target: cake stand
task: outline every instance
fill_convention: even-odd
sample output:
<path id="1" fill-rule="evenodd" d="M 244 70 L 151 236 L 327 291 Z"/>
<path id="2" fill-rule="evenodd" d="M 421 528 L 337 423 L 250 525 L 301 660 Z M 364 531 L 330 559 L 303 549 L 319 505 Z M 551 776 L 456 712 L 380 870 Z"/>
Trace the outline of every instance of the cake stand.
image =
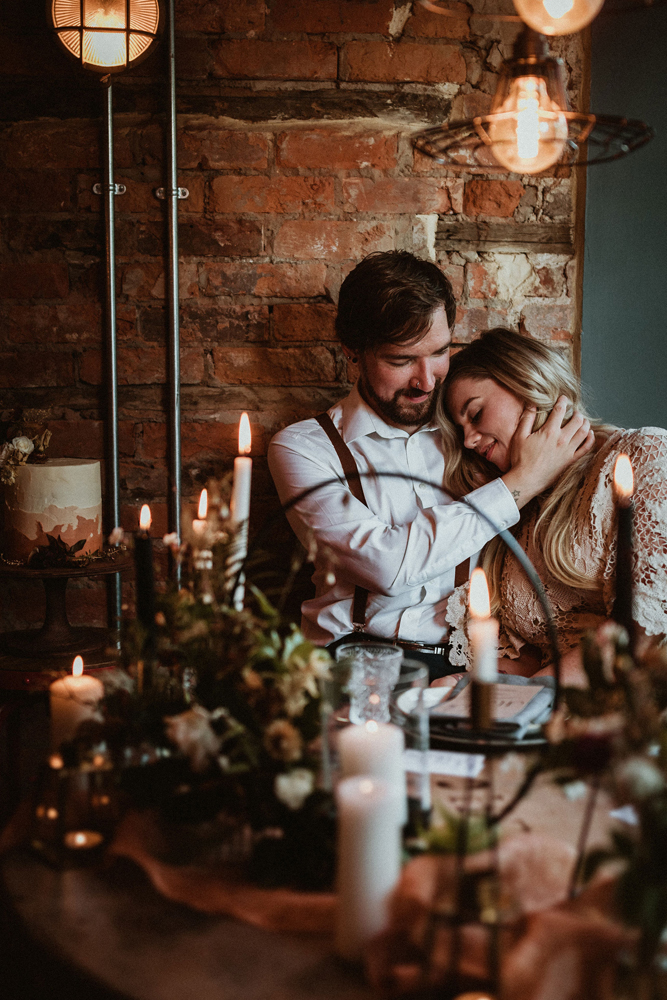
<path id="1" fill-rule="evenodd" d="M 130 567 L 132 561 L 130 553 L 113 558 L 93 560 L 79 567 L 73 564 L 60 567 L 37 567 L 0 563 L 0 578 L 42 579 L 44 585 L 46 600 L 46 612 L 42 628 L 0 633 L 0 645 L 3 651 L 26 657 L 83 654 L 102 649 L 109 643 L 109 629 L 72 626 L 68 621 L 66 607 L 66 592 L 68 581 L 71 577 L 94 577 L 122 572 Z"/>

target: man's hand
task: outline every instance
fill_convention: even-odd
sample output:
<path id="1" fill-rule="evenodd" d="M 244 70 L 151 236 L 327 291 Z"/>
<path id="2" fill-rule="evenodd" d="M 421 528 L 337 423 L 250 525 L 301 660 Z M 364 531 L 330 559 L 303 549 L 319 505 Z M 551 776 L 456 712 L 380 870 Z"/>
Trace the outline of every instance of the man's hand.
<path id="1" fill-rule="evenodd" d="M 535 407 L 527 408 L 522 415 L 511 443 L 510 454 L 511 468 L 502 478 L 520 508 L 558 479 L 561 474 L 575 461 L 590 451 L 594 443 L 594 435 L 588 420 L 576 411 L 565 426 L 561 426 L 568 404 L 567 397 L 561 395 L 543 426 L 537 432 L 532 430 L 536 414 Z"/>

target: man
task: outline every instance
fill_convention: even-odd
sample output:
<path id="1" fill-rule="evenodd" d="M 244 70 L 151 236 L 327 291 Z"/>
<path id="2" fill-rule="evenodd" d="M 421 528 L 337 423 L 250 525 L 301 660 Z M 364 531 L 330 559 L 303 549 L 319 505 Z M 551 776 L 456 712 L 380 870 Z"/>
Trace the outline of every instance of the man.
<path id="1" fill-rule="evenodd" d="M 360 630 L 400 644 L 429 663 L 432 677 L 447 673 L 445 608 L 447 598 L 461 578 L 461 569 L 496 533 L 483 516 L 421 481 L 441 483 L 444 469 L 441 437 L 433 419 L 438 395 L 449 366 L 449 351 L 456 306 L 450 282 L 435 264 L 402 251 L 369 254 L 348 276 L 341 287 L 336 329 L 347 359 L 359 366 L 358 384 L 324 416 L 295 423 L 275 436 L 269 448 L 269 466 L 283 504 L 305 491 L 326 482 L 288 512 L 289 521 L 304 547 L 316 542 L 315 573 L 316 596 L 302 605 L 304 632 L 309 639 L 325 645 Z M 593 443 L 588 422 L 576 415 L 579 428 L 569 445 L 562 441 L 560 425 L 566 407 L 563 399 L 540 432 L 530 434 L 535 412 L 524 413 L 512 444 L 512 468 L 502 477 L 474 491 L 469 498 L 501 531 L 519 520 L 519 508 L 539 493 Z M 407 478 L 382 478 L 382 472 L 401 473 Z"/>

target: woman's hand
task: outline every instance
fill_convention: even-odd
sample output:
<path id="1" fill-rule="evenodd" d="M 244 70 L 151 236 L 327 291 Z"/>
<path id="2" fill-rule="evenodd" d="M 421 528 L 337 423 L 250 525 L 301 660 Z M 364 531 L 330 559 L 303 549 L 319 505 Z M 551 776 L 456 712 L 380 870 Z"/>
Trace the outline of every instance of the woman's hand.
<path id="1" fill-rule="evenodd" d="M 594 443 L 594 435 L 587 418 L 577 411 L 567 423 L 562 426 L 569 400 L 561 395 L 543 426 L 537 431 L 532 430 L 537 412 L 534 407 L 527 408 L 522 415 L 510 446 L 511 469 L 502 477 L 513 496 L 518 507 L 522 507 L 550 485 L 575 461 L 590 451 Z"/>

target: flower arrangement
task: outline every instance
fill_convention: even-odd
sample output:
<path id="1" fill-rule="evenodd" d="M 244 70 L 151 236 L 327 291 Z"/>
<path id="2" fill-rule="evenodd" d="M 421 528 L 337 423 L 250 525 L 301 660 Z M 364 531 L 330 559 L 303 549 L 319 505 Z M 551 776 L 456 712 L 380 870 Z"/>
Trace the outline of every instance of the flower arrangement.
<path id="1" fill-rule="evenodd" d="M 39 419 L 44 415 L 39 411 L 26 411 L 19 420 L 9 427 L 7 433 L 7 439 L 0 448 L 0 483 L 11 486 L 15 481 L 16 477 L 15 468 L 21 465 L 46 461 L 46 452 L 52 436 L 51 431 L 45 428 Z"/>
<path id="2" fill-rule="evenodd" d="M 120 769 L 123 787 L 137 806 L 157 808 L 170 822 L 220 822 L 222 829 L 249 830 L 252 848 L 247 871 L 261 883 L 313 889 L 328 887 L 333 877 L 335 822 L 331 793 L 318 785 L 320 727 L 320 685 L 328 677 L 331 661 L 327 652 L 306 641 L 297 627 L 287 622 L 259 589 L 249 585 L 245 608 L 232 607 L 230 595 L 236 586 L 229 565 L 234 552 L 235 532 L 224 504 L 211 504 L 206 526 L 196 537 L 184 524 L 185 545 L 168 536 L 175 557 L 181 561 L 187 585 L 156 595 L 154 622 L 128 621 L 123 630 L 120 668 L 102 703 L 103 721 L 83 724 L 74 752 L 88 754 L 103 742 Z M 211 548 L 201 552 L 202 539 Z"/>

